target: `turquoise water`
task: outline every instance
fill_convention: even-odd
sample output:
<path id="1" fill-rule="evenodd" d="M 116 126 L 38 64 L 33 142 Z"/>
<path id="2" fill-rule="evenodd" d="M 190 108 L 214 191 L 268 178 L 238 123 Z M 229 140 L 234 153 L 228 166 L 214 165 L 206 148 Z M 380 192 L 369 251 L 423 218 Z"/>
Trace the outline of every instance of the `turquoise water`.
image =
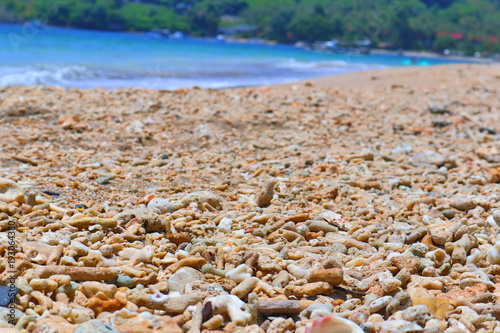
<path id="1" fill-rule="evenodd" d="M 431 65 L 451 62 L 446 60 L 426 58 L 413 59 L 402 56 L 378 55 L 351 55 L 331 54 L 302 50 L 291 46 L 233 43 L 215 40 L 185 39 L 168 39 L 123 33 L 79 30 L 50 27 L 39 28 L 34 25 L 21 26 L 0 24 L 0 86 L 41 84 L 83 88 L 98 87 L 112 88 L 129 87 L 168 89 L 197 86 L 217 88 L 290 82 L 302 79 L 383 67 L 411 65 L 416 60 L 418 65 Z"/>

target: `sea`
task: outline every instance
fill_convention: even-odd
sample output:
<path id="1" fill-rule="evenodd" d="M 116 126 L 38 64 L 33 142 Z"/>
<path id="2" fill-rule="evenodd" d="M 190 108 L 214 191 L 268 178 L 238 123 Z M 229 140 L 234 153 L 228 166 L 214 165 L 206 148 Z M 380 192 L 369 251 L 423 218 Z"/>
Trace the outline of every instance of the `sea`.
<path id="1" fill-rule="evenodd" d="M 178 38 L 161 38 L 154 34 L 135 34 L 129 33 L 70 29 L 38 25 L 35 21 L 22 25 L 0 24 L 0 86 L 25 85 L 49 85 L 78 88 L 115 88 L 128 87 L 154 89 L 173 89 L 198 87 L 205 88 L 220 88 L 276 84 L 296 81 L 311 78 L 386 67 L 415 65 L 426 66 L 454 62 L 445 59 L 419 58 L 394 55 L 352 55 L 316 52 L 285 45 L 268 45 L 261 43 L 240 43 L 214 39 Z"/>

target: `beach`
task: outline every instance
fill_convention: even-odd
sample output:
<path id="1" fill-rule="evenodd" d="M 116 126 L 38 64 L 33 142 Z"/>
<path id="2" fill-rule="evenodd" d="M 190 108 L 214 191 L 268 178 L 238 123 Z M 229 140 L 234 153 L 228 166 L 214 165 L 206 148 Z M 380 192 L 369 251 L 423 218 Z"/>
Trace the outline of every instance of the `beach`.
<path id="1" fill-rule="evenodd" d="M 349 320 L 332 319 L 331 325 L 352 325 L 351 332 L 499 332 L 500 308 L 500 111 L 500 65 L 453 64 L 424 67 L 394 67 L 326 77 L 285 84 L 245 88 L 156 90 L 131 88 L 111 89 L 84 89 L 38 86 L 9 86 L 0 88 L 0 167 L 1 285 L 17 287 L 17 303 L 7 297 L 0 324 L 3 332 L 190 332 L 321 333 L 319 318 L 333 316 Z"/>

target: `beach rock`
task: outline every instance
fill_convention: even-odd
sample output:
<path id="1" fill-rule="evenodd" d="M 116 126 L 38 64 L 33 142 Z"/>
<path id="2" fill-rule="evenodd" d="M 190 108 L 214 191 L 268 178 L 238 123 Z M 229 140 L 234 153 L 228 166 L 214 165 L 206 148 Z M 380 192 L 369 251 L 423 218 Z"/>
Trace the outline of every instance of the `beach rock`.
<path id="1" fill-rule="evenodd" d="M 263 186 L 261 190 L 257 195 L 256 200 L 256 202 L 259 207 L 263 207 L 269 205 L 273 197 L 274 189 L 275 186 L 277 182 L 276 180 L 271 180 L 266 182 Z"/>
<path id="2" fill-rule="evenodd" d="M 7 307 L 12 301 L 15 298 L 18 291 L 17 287 L 13 286 L 15 285 L 11 285 L 9 286 L 0 286 L 0 306 L 5 307 Z"/>
<path id="3" fill-rule="evenodd" d="M 8 179 L 0 178 L 0 201 L 4 202 L 9 203 L 16 201 L 20 203 L 24 203 L 25 201 L 24 191 L 22 189 L 18 184 Z"/>
<path id="4" fill-rule="evenodd" d="M 476 207 L 476 203 L 471 199 L 463 197 L 464 198 L 458 198 L 454 199 L 450 202 L 450 206 L 458 210 L 466 212 L 475 208 Z"/>
<path id="5" fill-rule="evenodd" d="M 154 199 L 150 200 L 147 206 L 148 208 L 155 211 L 161 215 L 164 214 L 171 213 L 175 210 L 173 206 L 168 200 L 160 198 L 152 198 Z"/>
<path id="6" fill-rule="evenodd" d="M 410 161 L 414 166 L 425 165 L 434 165 L 439 167 L 440 166 L 444 165 L 445 161 L 446 161 L 445 157 L 441 154 L 435 151 L 429 150 L 424 150 L 426 151 L 422 151 L 415 154 L 411 157 Z"/>

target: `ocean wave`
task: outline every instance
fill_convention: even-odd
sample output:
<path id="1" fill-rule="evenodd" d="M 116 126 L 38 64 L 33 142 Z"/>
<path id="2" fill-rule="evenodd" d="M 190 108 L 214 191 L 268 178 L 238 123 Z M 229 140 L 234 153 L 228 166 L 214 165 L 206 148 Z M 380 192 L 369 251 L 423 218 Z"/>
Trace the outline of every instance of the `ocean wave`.
<path id="1" fill-rule="evenodd" d="M 339 60 L 329 61 L 301 61 L 293 59 L 281 60 L 264 63 L 246 63 L 237 68 L 233 66 L 228 66 L 214 70 L 213 68 L 199 68 L 195 70 L 190 66 L 171 68 L 147 67 L 103 69 L 95 68 L 83 65 L 42 65 L 0 66 L 0 86 L 27 85 L 45 85 L 78 88 L 92 88 L 96 87 L 113 88 L 129 87 L 133 88 L 166 89 L 189 88 L 196 85 L 205 88 L 224 88 L 228 87 L 262 85 L 290 82 L 307 78 L 328 75 L 338 74 L 375 67 L 360 63 L 354 64 Z"/>
<path id="2" fill-rule="evenodd" d="M 329 67 L 329 68 L 334 67 L 357 67 L 357 64 L 349 63 L 346 61 L 341 60 L 321 61 L 302 61 L 292 58 L 276 64 L 275 66 L 279 68 L 296 69 L 304 69 L 308 70 L 313 69 Z"/>
<path id="3" fill-rule="evenodd" d="M 75 81 L 88 80 L 92 80 L 103 76 L 102 72 L 98 70 L 92 70 L 84 66 L 72 65 L 67 66 L 18 66 L 20 67 L 8 66 L 0 67 L 0 86 L 23 85 L 60 85 L 65 86 Z"/>

